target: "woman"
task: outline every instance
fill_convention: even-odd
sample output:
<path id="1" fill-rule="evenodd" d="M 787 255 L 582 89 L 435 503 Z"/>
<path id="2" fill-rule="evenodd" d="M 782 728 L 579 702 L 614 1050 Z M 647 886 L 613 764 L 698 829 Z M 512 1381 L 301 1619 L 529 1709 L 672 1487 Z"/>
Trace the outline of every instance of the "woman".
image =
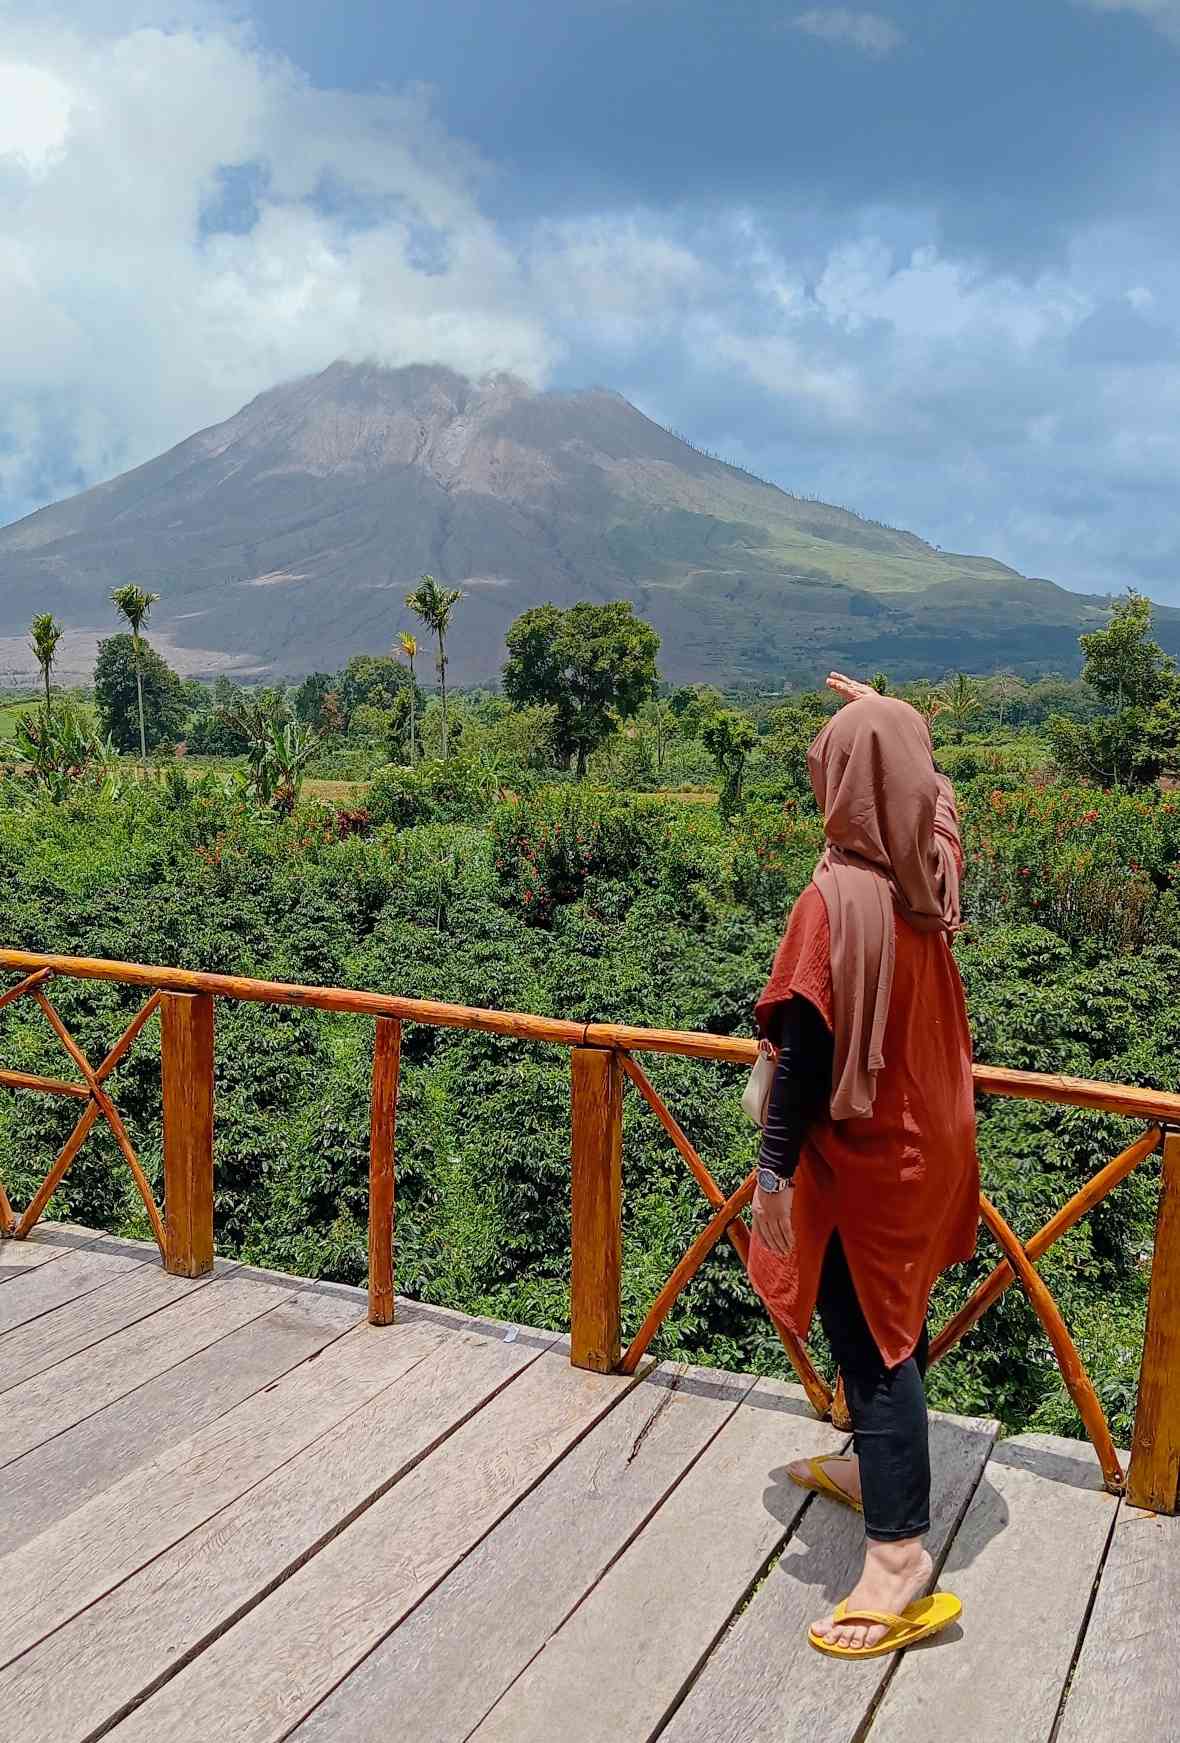
<path id="1" fill-rule="evenodd" d="M 809 751 L 810 778 L 825 821 L 826 849 L 795 907 L 756 1012 L 759 1031 L 780 1048 L 762 1137 L 749 1272 L 759 1295 L 803 1337 L 816 1307 L 841 1371 L 853 1425 L 855 1457 L 804 1461 L 789 1468 L 795 1481 L 864 1512 L 867 1549 L 862 1577 L 848 1598 L 809 1631 L 812 1644 L 835 1655 L 860 1657 L 894 1649 L 945 1625 L 960 1609 L 949 1593 L 923 1599 L 933 1568 L 921 1539 L 929 1527 L 930 1469 L 924 1387 L 928 1295 L 941 1270 L 973 1253 L 979 1217 L 970 1040 L 963 992 L 949 940 L 959 923 L 960 842 L 951 787 L 935 769 L 928 727 L 916 710 L 834 673 L 827 683 L 849 702 L 824 728 Z"/>

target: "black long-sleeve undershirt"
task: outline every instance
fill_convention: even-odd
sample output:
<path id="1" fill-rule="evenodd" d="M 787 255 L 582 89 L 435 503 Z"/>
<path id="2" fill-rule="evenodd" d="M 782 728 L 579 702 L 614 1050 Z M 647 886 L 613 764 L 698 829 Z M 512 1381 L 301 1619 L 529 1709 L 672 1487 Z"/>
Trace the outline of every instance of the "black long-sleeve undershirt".
<path id="1" fill-rule="evenodd" d="M 793 996 L 775 1010 L 767 1037 L 780 1049 L 768 1103 L 758 1163 L 787 1179 L 793 1177 L 809 1122 L 822 1111 L 830 1097 L 833 1062 L 833 1037 L 813 1003 L 803 997 Z"/>

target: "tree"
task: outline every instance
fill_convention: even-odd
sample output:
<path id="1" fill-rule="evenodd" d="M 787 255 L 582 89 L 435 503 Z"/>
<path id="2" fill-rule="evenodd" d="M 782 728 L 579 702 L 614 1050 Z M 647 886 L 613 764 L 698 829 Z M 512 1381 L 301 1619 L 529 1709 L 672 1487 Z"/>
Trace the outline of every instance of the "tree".
<path id="1" fill-rule="evenodd" d="M 720 691 L 710 686 L 694 685 L 679 687 L 669 699 L 669 707 L 680 732 L 685 738 L 694 739 L 698 737 L 703 723 L 724 707 L 724 697 Z"/>
<path id="2" fill-rule="evenodd" d="M 147 749 L 141 665 L 142 661 L 141 629 L 149 614 L 152 606 L 161 596 L 157 593 L 149 593 L 133 584 L 127 584 L 112 591 L 110 599 L 129 624 L 132 634 L 137 690 L 141 760 L 146 761 Z"/>
<path id="3" fill-rule="evenodd" d="M 94 676 L 94 695 L 102 732 L 110 736 L 117 749 L 125 753 L 139 748 L 141 756 L 146 756 L 146 749 L 177 742 L 184 729 L 187 710 L 181 681 L 149 644 L 142 643 L 137 661 L 132 637 L 122 633 L 99 643 Z"/>
<path id="4" fill-rule="evenodd" d="M 1066 772 L 1116 787 L 1148 782 L 1177 762 L 1180 739 L 1180 683 L 1173 662 L 1150 636 L 1151 604 L 1144 596 L 1130 591 L 1114 605 L 1110 625 L 1079 638 L 1084 657 L 1083 682 L 1114 708 L 1114 712 L 1090 721 L 1069 720 L 1057 713 L 1047 723 L 1057 761 Z"/>
<path id="5" fill-rule="evenodd" d="M 566 764 L 575 757 L 578 777 L 584 778 L 588 756 L 625 720 L 632 718 L 657 689 L 659 637 L 651 626 L 635 615 L 631 602 L 596 604 L 582 602 L 564 611 L 551 604 L 528 610 L 512 624 L 506 639 L 509 656 L 503 675 L 504 694 L 516 705 L 545 704 L 556 708 L 555 745 Z"/>
<path id="6" fill-rule="evenodd" d="M 432 575 L 424 574 L 421 578 L 418 588 L 405 596 L 405 602 L 437 639 L 436 667 L 439 679 L 442 720 L 442 755 L 444 762 L 448 755 L 446 671 L 447 663 L 445 642 L 455 607 L 463 597 L 462 589 L 444 589 L 439 587 Z"/>
<path id="7" fill-rule="evenodd" d="M 245 744 L 250 770 L 249 794 L 262 803 L 287 816 L 294 809 L 307 765 L 319 745 L 319 736 L 308 724 L 292 718 L 284 694 L 271 690 L 263 690 L 254 697 L 242 696 L 226 714 L 229 722 Z"/>
<path id="8" fill-rule="evenodd" d="M 1079 637 L 1084 659 L 1082 679 L 1119 710 L 1128 707 L 1149 709 L 1162 699 L 1175 680 L 1175 667 L 1158 643 L 1150 639 L 1152 603 L 1144 596 L 1130 590 L 1114 604 L 1111 621 L 1107 628 Z"/>
<path id="9" fill-rule="evenodd" d="M 719 807 L 723 817 L 730 819 L 741 807 L 745 761 L 757 738 L 756 728 L 748 717 L 733 710 L 721 710 L 704 723 L 700 739 L 717 764 L 722 783 Z"/>
<path id="10" fill-rule="evenodd" d="M 315 726 L 320 725 L 325 697 L 333 688 L 335 681 L 329 673 L 315 672 L 306 677 L 297 688 L 292 699 L 292 705 L 297 718 L 307 724 Z"/>
<path id="11" fill-rule="evenodd" d="M 418 651 L 418 643 L 413 633 L 402 631 L 399 637 L 400 650 L 406 656 L 409 667 L 411 692 L 410 705 L 410 767 L 416 764 L 416 698 L 415 661 Z"/>
<path id="12" fill-rule="evenodd" d="M 941 698 L 941 711 L 951 723 L 956 743 L 961 743 L 965 730 L 981 710 L 981 697 L 978 684 L 960 672 L 951 684 L 946 687 Z"/>
<path id="13" fill-rule="evenodd" d="M 997 706 L 998 724 L 1002 730 L 1005 722 L 1005 715 L 1008 704 L 1016 701 L 1024 692 L 1025 686 L 1014 674 L 1007 672 L 999 672 L 992 677 L 987 687 L 989 698 Z"/>
<path id="14" fill-rule="evenodd" d="M 656 771 L 662 773 L 668 739 L 678 722 L 668 701 L 655 696 L 647 703 L 642 711 L 642 718 L 652 726 L 655 744 L 656 758 Z"/>
<path id="15" fill-rule="evenodd" d="M 41 671 L 44 683 L 46 715 L 50 713 L 51 705 L 50 682 L 51 670 L 55 660 L 57 647 L 63 633 L 62 628 L 50 613 L 35 615 L 30 626 L 31 646 Z"/>

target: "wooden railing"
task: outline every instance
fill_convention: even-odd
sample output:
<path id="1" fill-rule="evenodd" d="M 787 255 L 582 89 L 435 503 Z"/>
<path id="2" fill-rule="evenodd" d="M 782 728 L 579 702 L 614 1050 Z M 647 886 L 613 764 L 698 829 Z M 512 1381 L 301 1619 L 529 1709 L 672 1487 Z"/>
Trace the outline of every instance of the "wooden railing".
<path id="1" fill-rule="evenodd" d="M 569 1021 L 335 988 L 322 988 L 110 961 L 0 950 L 0 969 L 23 977 L 0 994 L 0 1008 L 26 998 L 37 1005 L 82 1081 L 0 1069 L 0 1086 L 67 1097 L 85 1104 L 72 1133 L 23 1212 L 15 1212 L 0 1181 L 0 1233 L 19 1240 L 29 1235 L 97 1121 L 105 1119 L 134 1179 L 168 1271 L 199 1276 L 213 1267 L 213 1038 L 215 998 L 370 1015 L 376 1022 L 370 1127 L 369 1318 L 375 1325 L 391 1324 L 394 1312 L 395 1131 L 403 1022 L 472 1030 L 569 1048 L 571 1057 L 571 1361 L 594 1371 L 634 1372 L 681 1292 L 723 1237 L 745 1262 L 751 1236 L 742 1215 L 754 1192 L 752 1173 L 727 1197 L 643 1070 L 635 1054 L 673 1054 L 749 1066 L 755 1043 L 734 1037 Z M 943 1357 L 1016 1279 L 1037 1314 L 1098 1457 L 1107 1487 L 1140 1506 L 1167 1513 L 1180 1511 L 1180 1095 L 1066 1077 L 975 1066 L 979 1093 L 1080 1106 L 1145 1121 L 1145 1133 L 1092 1177 L 1042 1229 L 1023 1242 L 985 1196 L 980 1212 L 1002 1259 L 931 1344 L 931 1361 Z M 1095 1388 L 1035 1262 L 1136 1167 L 1161 1151 L 1160 1203 L 1129 1475 L 1125 1475 Z M 621 1344 L 622 1098 L 629 1082 L 653 1111 L 702 1190 L 713 1213 L 673 1270 L 629 1344 Z M 164 1205 L 162 1213 L 105 1083 L 157 1012 L 161 1027 Z M 57 976 L 115 982 L 145 989 L 146 1001 L 97 1068 L 85 1059 L 46 990 Z M 847 1424 L 839 1386 L 834 1397 L 790 1327 L 775 1320 L 775 1328 L 815 1410 Z"/>

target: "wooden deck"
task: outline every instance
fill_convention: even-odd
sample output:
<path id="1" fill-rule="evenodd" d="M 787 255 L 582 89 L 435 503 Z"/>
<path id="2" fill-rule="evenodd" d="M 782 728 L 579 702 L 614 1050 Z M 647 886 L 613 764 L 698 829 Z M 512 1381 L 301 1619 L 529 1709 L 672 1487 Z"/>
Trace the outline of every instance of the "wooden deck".
<path id="1" fill-rule="evenodd" d="M 363 1292 L 220 1264 L 211 1279 L 166 1276 L 153 1249 L 66 1226 L 44 1226 L 28 1242 L 0 1244 L 0 1734 L 29 1743 L 78 1743 L 107 1734 L 119 1743 L 549 1743 L 770 1743 L 947 1743 L 1155 1743 L 1180 1736 L 1180 1661 L 1173 1634 L 1180 1598 L 1180 1521 L 1134 1511 L 1104 1493 L 1089 1445 L 1032 1436 L 997 1442 L 993 1423 L 936 1417 L 933 1551 L 965 1606 L 962 1627 L 903 1657 L 844 1666 L 808 1649 L 804 1625 L 852 1584 L 861 1545 L 858 1519 L 791 1486 L 787 1460 L 841 1444 L 792 1385 L 664 1364 L 636 1380 L 575 1370 L 553 1336 L 401 1303 L 394 1327 L 367 1326 Z"/>

